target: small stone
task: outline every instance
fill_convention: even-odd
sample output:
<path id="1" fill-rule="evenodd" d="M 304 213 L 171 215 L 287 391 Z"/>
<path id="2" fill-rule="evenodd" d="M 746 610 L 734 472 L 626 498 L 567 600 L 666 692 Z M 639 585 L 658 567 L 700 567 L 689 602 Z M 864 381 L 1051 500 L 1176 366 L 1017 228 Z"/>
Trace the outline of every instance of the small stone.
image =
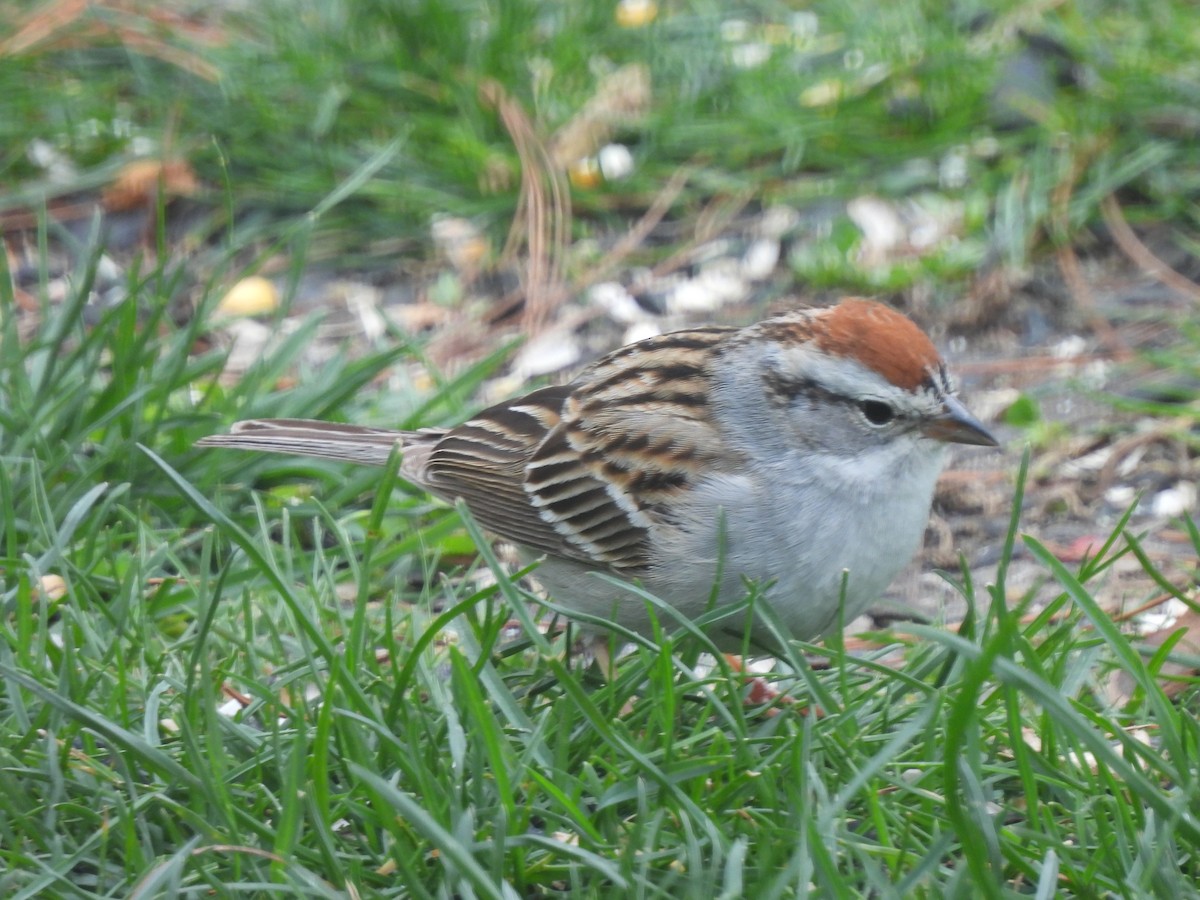
<path id="1" fill-rule="evenodd" d="M 430 230 L 434 244 L 439 253 L 443 255 L 458 272 L 472 275 L 479 271 L 491 254 L 490 244 L 480 228 L 469 220 L 461 217 L 444 215 L 435 215 L 432 220 Z"/>
<path id="2" fill-rule="evenodd" d="M 222 297 L 217 306 L 217 312 L 227 316 L 255 316 L 274 312 L 279 307 L 279 292 L 271 281 L 261 276 L 250 276 L 239 281 Z"/>
<path id="3" fill-rule="evenodd" d="M 1126 509 L 1133 503 L 1136 498 L 1137 492 L 1132 486 L 1124 485 L 1117 485 L 1110 488 L 1105 492 L 1104 497 L 1105 502 L 1114 507 L 1122 509 Z"/>
<path id="4" fill-rule="evenodd" d="M 907 232 L 898 212 L 892 204 L 878 197 L 864 195 L 853 199 L 847 203 L 846 210 L 848 216 L 864 235 L 859 252 L 864 262 L 870 264 L 884 260 L 907 240 Z"/>
<path id="5" fill-rule="evenodd" d="M 581 357 L 582 351 L 579 342 L 573 334 L 557 330 L 552 330 L 524 345 L 513 364 L 511 374 L 523 381 L 560 371 L 575 365 Z"/>
<path id="6" fill-rule="evenodd" d="M 242 704 L 238 700 L 230 698 L 218 706 L 217 711 L 219 715 L 228 718 L 232 718 L 242 712 L 243 708 Z"/>
<path id="7" fill-rule="evenodd" d="M 602 282 L 591 287 L 588 292 L 589 303 L 605 311 L 612 320 L 627 325 L 648 319 L 648 315 L 629 292 L 618 282 Z"/>
<path id="8" fill-rule="evenodd" d="M 273 330 L 263 323 L 247 318 L 233 319 L 224 327 L 232 343 L 226 360 L 225 372 L 230 373 L 245 372 L 258 361 L 274 334 Z"/>
<path id="9" fill-rule="evenodd" d="M 1055 358 L 1067 360 L 1076 358 L 1082 355 L 1087 349 L 1087 340 L 1080 335 L 1070 335 L 1052 345 L 1050 352 Z"/>
<path id="10" fill-rule="evenodd" d="M 590 190 L 599 186 L 604 178 L 598 160 L 593 157 L 586 157 L 575 162 L 568 168 L 568 177 L 573 186 L 581 190 Z"/>
<path id="11" fill-rule="evenodd" d="M 643 27 L 654 21 L 657 16 L 658 8 L 657 3 L 652 0 L 620 0 L 615 11 L 615 20 L 620 27 L 629 28 Z"/>
<path id="12" fill-rule="evenodd" d="M 634 171 L 634 158 L 632 153 L 624 144 L 608 144 L 600 149 L 597 155 L 597 162 L 603 177 L 609 181 L 619 180 L 626 177 Z"/>
<path id="13" fill-rule="evenodd" d="M 1189 612 L 1186 604 L 1176 598 L 1171 598 L 1157 607 L 1135 617 L 1133 621 L 1134 627 L 1139 634 L 1146 635 L 1161 632 L 1173 628 L 1178 620 Z"/>
<path id="14" fill-rule="evenodd" d="M 67 584 L 61 576 L 54 574 L 49 574 L 41 577 L 39 583 L 40 595 L 51 601 L 56 601 L 65 596 L 68 592 Z"/>
<path id="15" fill-rule="evenodd" d="M 763 42 L 747 42 L 733 45 L 730 49 L 729 54 L 730 62 L 734 67 L 745 70 L 751 70 L 761 67 L 770 59 L 772 51 L 770 46 Z"/>
<path id="16" fill-rule="evenodd" d="M 801 92 L 799 100 L 801 105 L 812 108 L 831 105 L 841 99 L 844 93 L 844 86 L 842 82 L 836 79 L 829 79 L 817 83 Z"/>
<path id="17" fill-rule="evenodd" d="M 623 336 L 623 340 L 627 344 L 633 343 L 653 337 L 657 336 L 662 333 L 660 327 L 654 322 L 650 320 L 644 320 L 633 324 L 626 330 Z"/>
<path id="18" fill-rule="evenodd" d="M 779 241 L 765 238 L 751 242 L 743 256 L 741 262 L 741 274 L 746 278 L 752 281 L 761 281 L 769 277 L 774 271 L 779 261 L 781 250 Z"/>
<path id="19" fill-rule="evenodd" d="M 1155 495 L 1152 505 L 1152 512 L 1155 516 L 1165 518 L 1173 518 L 1181 516 L 1195 506 L 1196 500 L 1196 489 L 1194 485 L 1184 482 L 1180 482 L 1173 487 L 1162 491 Z"/>
<path id="20" fill-rule="evenodd" d="M 738 260 L 725 260 L 707 264 L 698 277 L 682 282 L 673 290 L 668 298 L 668 310 L 673 313 L 711 312 L 728 303 L 742 301 L 749 293 L 749 286 L 740 274 Z"/>
<path id="21" fill-rule="evenodd" d="M 756 232 L 762 237 L 779 239 L 799 225 L 800 216 L 797 210 L 787 205 L 777 204 L 766 209 L 757 224 Z"/>

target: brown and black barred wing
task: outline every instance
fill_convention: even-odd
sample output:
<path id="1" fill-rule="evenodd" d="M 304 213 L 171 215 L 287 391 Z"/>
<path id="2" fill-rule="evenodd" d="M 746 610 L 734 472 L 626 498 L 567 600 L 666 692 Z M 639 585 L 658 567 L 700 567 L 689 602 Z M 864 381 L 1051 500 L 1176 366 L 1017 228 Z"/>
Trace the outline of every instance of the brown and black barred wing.
<path id="1" fill-rule="evenodd" d="M 638 574 L 651 563 L 650 528 L 668 521 L 672 501 L 689 489 L 697 474 L 721 466 L 720 439 L 709 409 L 711 348 L 730 333 L 730 328 L 710 327 L 668 334 L 621 348 L 597 362 L 577 380 L 562 406 L 561 419 L 532 456 L 526 470 L 524 487 L 539 515 L 574 552 L 566 555 L 577 556 L 628 574 Z"/>
<path id="2" fill-rule="evenodd" d="M 541 389 L 522 398 L 495 405 L 442 435 L 424 457 L 417 482 L 447 500 L 463 499 L 479 523 L 491 533 L 539 552 L 587 561 L 586 557 L 564 538 L 533 506 L 524 486 L 526 468 L 537 449 L 561 421 L 561 408 L 572 387 L 558 386 Z"/>

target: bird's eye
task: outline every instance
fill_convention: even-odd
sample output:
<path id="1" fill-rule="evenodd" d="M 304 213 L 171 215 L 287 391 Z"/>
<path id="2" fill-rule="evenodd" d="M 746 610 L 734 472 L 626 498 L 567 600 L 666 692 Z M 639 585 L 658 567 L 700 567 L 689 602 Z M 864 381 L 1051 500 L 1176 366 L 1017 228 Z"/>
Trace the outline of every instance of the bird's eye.
<path id="1" fill-rule="evenodd" d="M 883 426 L 888 424 L 896 417 L 896 413 L 892 406 L 885 402 L 874 400 L 866 400 L 859 403 L 859 408 L 869 423 L 876 426 Z"/>

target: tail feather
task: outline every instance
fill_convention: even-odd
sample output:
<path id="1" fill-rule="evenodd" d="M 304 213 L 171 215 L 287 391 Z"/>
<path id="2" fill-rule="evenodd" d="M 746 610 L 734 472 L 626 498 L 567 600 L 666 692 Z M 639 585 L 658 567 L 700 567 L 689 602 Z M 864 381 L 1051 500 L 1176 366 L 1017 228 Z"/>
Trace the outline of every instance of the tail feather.
<path id="1" fill-rule="evenodd" d="M 197 446 L 227 448 L 271 452 L 366 465 L 384 466 L 398 444 L 405 453 L 403 471 L 419 473 L 433 443 L 442 435 L 436 430 L 405 432 L 302 419 L 258 419 L 234 423 L 229 434 L 208 436 L 197 442 Z"/>

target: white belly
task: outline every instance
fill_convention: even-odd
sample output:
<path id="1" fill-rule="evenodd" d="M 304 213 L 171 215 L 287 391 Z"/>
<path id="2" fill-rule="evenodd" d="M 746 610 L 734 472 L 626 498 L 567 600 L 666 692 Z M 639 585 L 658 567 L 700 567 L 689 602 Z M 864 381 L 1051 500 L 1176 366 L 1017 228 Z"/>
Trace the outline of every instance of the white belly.
<path id="1" fill-rule="evenodd" d="M 793 638 L 814 638 L 861 614 L 910 560 L 922 540 L 941 455 L 901 469 L 903 477 L 867 480 L 851 490 L 818 491 L 781 475 L 752 482 L 744 476 L 721 476 L 710 479 L 679 512 L 678 527 L 662 530 L 652 556 L 658 561 L 643 580 L 644 588 L 693 621 L 711 608 L 717 579 L 716 606 L 744 600 L 747 580 L 767 586 L 766 596 L 777 617 Z M 538 576 L 558 603 L 644 633 L 651 632 L 646 599 L 590 574 L 579 564 L 548 558 L 538 570 Z M 723 619 L 710 633 L 717 644 L 731 650 L 742 646 L 746 625 L 744 616 Z M 772 645 L 771 632 L 759 623 L 750 628 L 755 642 Z M 672 631 L 676 625 L 665 613 L 657 613 L 661 626 Z"/>

